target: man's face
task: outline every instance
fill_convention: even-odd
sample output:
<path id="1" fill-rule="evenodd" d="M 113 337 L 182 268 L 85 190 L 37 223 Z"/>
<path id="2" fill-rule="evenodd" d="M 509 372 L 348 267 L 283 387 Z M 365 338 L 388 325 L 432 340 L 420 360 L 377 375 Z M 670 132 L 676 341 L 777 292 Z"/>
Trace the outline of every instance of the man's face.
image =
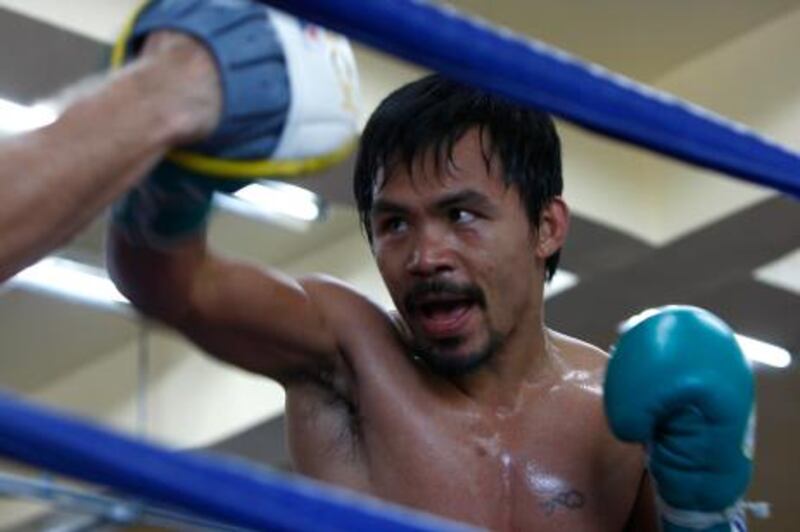
<path id="1" fill-rule="evenodd" d="M 377 183 L 371 216 L 373 250 L 380 270 L 395 304 L 412 332 L 416 354 L 422 357 L 436 370 L 446 374 L 464 374 L 489 358 L 522 323 L 534 327 L 529 318 L 539 319 L 543 278 L 543 260 L 537 258 L 538 233 L 529 221 L 516 188 L 506 186 L 502 178 L 502 167 L 494 157 L 487 161 L 477 130 L 470 130 L 455 144 L 451 161 L 443 160 L 437 165 L 432 153 L 414 162 L 410 170 L 401 164 L 392 169 L 385 182 Z"/>

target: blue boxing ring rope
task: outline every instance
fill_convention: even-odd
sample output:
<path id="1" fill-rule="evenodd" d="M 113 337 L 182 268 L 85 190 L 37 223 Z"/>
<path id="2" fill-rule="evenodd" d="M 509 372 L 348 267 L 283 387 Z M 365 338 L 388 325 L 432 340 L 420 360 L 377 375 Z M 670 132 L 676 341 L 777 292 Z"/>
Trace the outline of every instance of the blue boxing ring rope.
<path id="1" fill-rule="evenodd" d="M 535 41 L 522 38 L 422 0 L 258 0 L 333 29 L 376 48 L 443 73 L 452 78 L 538 108 L 594 131 L 774 189 L 800 198 L 800 156 L 735 123 Z M 0 454 L 89 482 L 98 483 L 137 497 L 144 504 L 162 505 L 246 529 L 268 530 L 385 531 L 468 530 L 460 525 L 318 485 L 313 482 L 261 470 L 239 462 L 161 449 L 0 394 Z"/>
<path id="2" fill-rule="evenodd" d="M 438 7 L 425 0 L 257 0 L 297 16 L 330 28 L 380 50 L 430 68 L 461 82 L 493 92 L 523 104 L 535 107 L 594 131 L 682 160 L 781 191 L 800 199 L 800 156 L 746 128 L 703 109 L 576 58 L 542 43 L 491 27 L 485 22 L 464 16 L 453 9 Z"/>
<path id="3" fill-rule="evenodd" d="M 140 498 L 141 503 L 180 509 L 202 517 L 249 530 L 316 531 L 391 531 L 399 532 L 466 531 L 475 529 L 368 498 L 355 496 L 343 490 L 324 488 L 318 483 L 257 468 L 254 464 L 191 453 L 170 451 L 107 431 L 79 420 L 59 415 L 43 408 L 28 405 L 7 395 L 0 394 L 0 453 L 11 458 L 79 479 L 104 485 Z"/>

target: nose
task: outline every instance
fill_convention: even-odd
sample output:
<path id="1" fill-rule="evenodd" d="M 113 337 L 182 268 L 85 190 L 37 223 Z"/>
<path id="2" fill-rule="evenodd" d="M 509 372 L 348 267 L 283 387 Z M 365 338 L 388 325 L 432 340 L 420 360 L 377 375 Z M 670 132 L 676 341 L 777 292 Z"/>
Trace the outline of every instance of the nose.
<path id="1" fill-rule="evenodd" d="M 407 269 L 413 276 L 426 277 L 438 275 L 453 270 L 454 266 L 454 254 L 447 237 L 443 232 L 435 228 L 427 228 L 419 231 L 416 238 L 407 263 Z"/>

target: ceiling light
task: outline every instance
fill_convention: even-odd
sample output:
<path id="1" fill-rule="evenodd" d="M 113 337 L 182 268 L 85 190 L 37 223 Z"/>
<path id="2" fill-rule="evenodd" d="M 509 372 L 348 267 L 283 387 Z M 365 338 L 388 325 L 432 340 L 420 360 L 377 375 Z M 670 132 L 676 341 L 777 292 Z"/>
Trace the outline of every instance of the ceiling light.
<path id="1" fill-rule="evenodd" d="M 67 259 L 55 257 L 47 257 L 17 274 L 9 280 L 10 285 L 24 288 L 54 296 L 113 310 L 125 310 L 129 302 L 116 288 L 107 276 L 103 269 Z"/>
<path id="2" fill-rule="evenodd" d="M 544 293 L 544 298 L 547 299 L 572 288 L 578 284 L 579 280 L 578 276 L 571 272 L 564 270 L 557 270 L 554 276 L 549 282 L 545 284 Z"/>
<path id="3" fill-rule="evenodd" d="M 274 223 L 295 230 L 304 231 L 308 229 L 309 224 L 320 219 L 323 213 L 323 201 L 315 194 L 303 188 L 285 183 L 275 182 L 263 182 L 249 185 L 240 190 L 233 195 L 221 194 L 215 195 L 214 201 L 216 206 L 226 211 L 252 219 Z"/>
<path id="4" fill-rule="evenodd" d="M 269 212 L 291 217 L 304 221 L 316 221 L 321 215 L 320 201 L 317 195 L 303 188 L 286 183 L 278 182 L 265 182 L 247 186 L 235 193 L 236 197 Z"/>
<path id="5" fill-rule="evenodd" d="M 800 247 L 774 261 L 764 265 L 754 271 L 754 276 L 756 280 L 781 289 L 800 295 Z"/>
<path id="6" fill-rule="evenodd" d="M 55 108 L 44 104 L 38 104 L 31 106 L 21 105 L 11 101 L 0 98 L 0 131 L 7 133 L 14 134 L 23 132 L 45 126 L 55 121 L 57 114 Z"/>
<path id="7" fill-rule="evenodd" d="M 779 368 L 785 368 L 790 365 L 792 359 L 791 355 L 787 350 L 769 343 L 746 336 L 737 334 L 735 336 L 741 348 L 745 355 L 751 362 L 755 362 Z"/>

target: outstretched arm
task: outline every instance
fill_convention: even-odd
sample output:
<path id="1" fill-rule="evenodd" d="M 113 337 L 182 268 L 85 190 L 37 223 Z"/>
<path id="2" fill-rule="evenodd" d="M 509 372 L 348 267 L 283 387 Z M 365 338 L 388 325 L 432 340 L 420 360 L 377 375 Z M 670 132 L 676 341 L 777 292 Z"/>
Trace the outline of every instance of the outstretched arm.
<path id="1" fill-rule="evenodd" d="M 219 88 L 212 60 L 201 46 L 185 36 L 161 33 L 149 40 L 141 58 L 105 80 L 73 101 L 53 124 L 35 131 L 8 138 L 0 144 L 0 279 L 4 280 L 72 237 L 105 206 L 131 186 L 159 160 L 169 147 L 203 137 L 213 128 L 219 113 Z"/>
<path id="2" fill-rule="evenodd" d="M 348 313 L 341 301 L 352 302 L 353 294 L 337 284 L 315 278 L 297 282 L 278 273 L 224 259 L 208 251 L 205 241 L 205 229 L 214 191 L 230 192 L 250 181 L 234 179 L 292 174 L 292 170 L 316 168 L 332 163 L 350 145 L 358 123 L 346 97 L 350 73 L 343 77 L 340 68 L 353 60 L 348 44 L 334 37 L 318 39 L 319 32 L 308 32 L 303 22 L 271 12 L 254 2 L 204 3 L 177 0 L 152 4 L 135 22 L 125 49 L 134 54 L 138 39 L 157 28 L 181 28 L 200 40 L 213 54 L 221 73 L 223 110 L 218 126 L 204 142 L 173 153 L 115 206 L 109 245 L 109 270 L 120 288 L 140 310 L 178 329 L 210 353 L 239 366 L 286 382 L 299 378 L 327 379 L 342 366 L 341 350 L 331 320 Z"/>
<path id="3" fill-rule="evenodd" d="M 154 247 L 143 242 L 133 242 L 118 225 L 110 233 L 108 247 L 109 271 L 121 291 L 143 312 L 179 330 L 209 353 L 245 369 L 269 376 L 284 383 L 299 379 L 317 379 L 339 368 L 339 347 L 319 301 L 337 299 L 336 289 L 328 282 L 317 279 L 297 281 L 279 273 L 221 257 L 208 250 L 202 230 L 169 246 Z"/>

